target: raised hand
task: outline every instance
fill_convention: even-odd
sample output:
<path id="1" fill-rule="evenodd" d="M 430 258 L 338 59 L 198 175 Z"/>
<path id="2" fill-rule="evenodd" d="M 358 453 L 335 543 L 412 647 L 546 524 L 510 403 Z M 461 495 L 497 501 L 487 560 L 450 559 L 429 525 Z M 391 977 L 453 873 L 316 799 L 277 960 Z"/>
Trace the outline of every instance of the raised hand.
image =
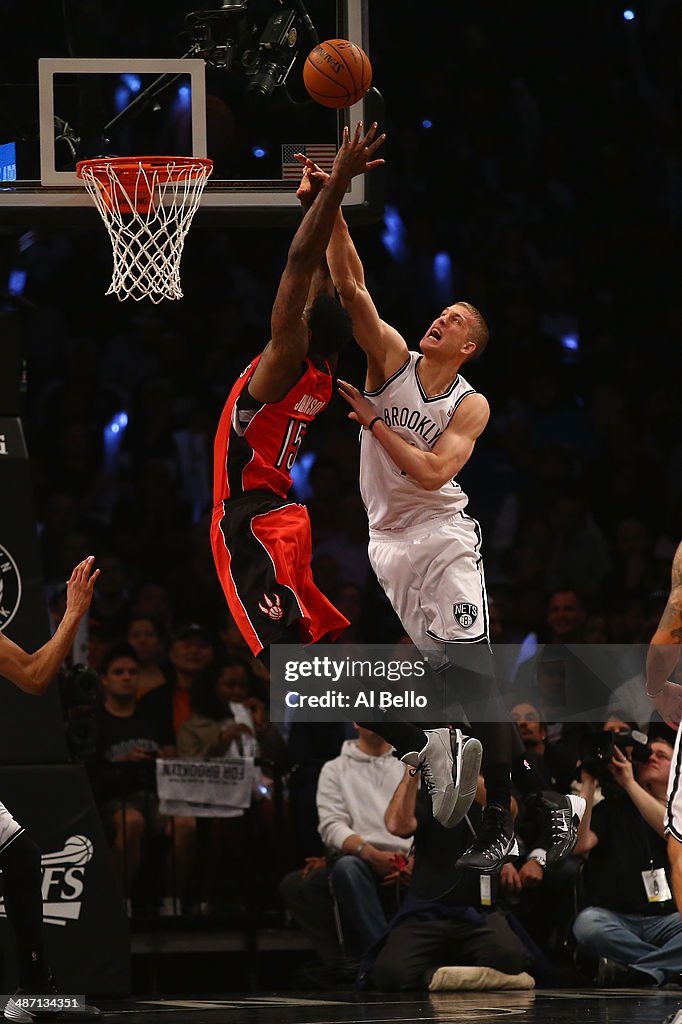
<path id="1" fill-rule="evenodd" d="M 93 572 L 94 556 L 88 556 L 73 569 L 71 576 L 67 583 L 67 591 L 66 612 L 75 615 L 80 619 L 88 609 L 92 599 L 95 584 L 100 572 L 99 568 Z"/>
<path id="2" fill-rule="evenodd" d="M 376 417 L 377 413 L 375 408 L 369 400 L 355 387 L 347 382 L 339 379 L 337 383 L 339 393 L 350 406 L 352 411 L 348 414 L 348 418 L 359 423 L 364 427 L 368 426 L 372 419 Z"/>
<path id="3" fill-rule="evenodd" d="M 376 151 L 383 143 L 385 139 L 385 134 L 376 135 L 378 126 L 375 121 L 366 133 L 362 134 L 362 122 L 358 122 L 352 138 L 348 126 L 344 127 L 341 145 L 336 155 L 332 169 L 332 175 L 336 174 L 351 178 L 381 165 L 385 162 L 383 158 L 371 159 Z"/>

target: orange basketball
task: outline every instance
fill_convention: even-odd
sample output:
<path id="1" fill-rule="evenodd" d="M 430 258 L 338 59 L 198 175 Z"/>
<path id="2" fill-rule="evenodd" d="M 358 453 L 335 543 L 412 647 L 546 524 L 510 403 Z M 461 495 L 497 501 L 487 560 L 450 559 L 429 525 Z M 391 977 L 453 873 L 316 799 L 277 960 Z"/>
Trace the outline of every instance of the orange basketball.
<path id="1" fill-rule="evenodd" d="M 331 39 L 317 45 L 310 53 L 306 59 L 303 70 L 303 78 L 306 89 L 314 100 L 324 106 L 339 109 L 351 106 L 360 100 L 370 88 L 372 77 L 372 70 L 368 56 L 359 46 L 345 39 Z"/>

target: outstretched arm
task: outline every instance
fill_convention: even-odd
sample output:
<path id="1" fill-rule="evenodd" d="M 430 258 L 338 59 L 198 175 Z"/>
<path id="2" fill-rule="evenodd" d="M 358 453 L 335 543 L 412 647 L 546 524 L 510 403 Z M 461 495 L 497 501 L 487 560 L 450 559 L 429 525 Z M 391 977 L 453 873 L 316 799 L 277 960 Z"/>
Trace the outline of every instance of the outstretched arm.
<path id="1" fill-rule="evenodd" d="M 678 664 L 682 650 L 682 544 L 680 544 L 673 559 L 671 589 L 666 607 L 648 649 L 646 671 L 646 691 L 664 720 L 678 723 L 682 717 L 682 687 L 668 680 Z"/>
<path id="2" fill-rule="evenodd" d="M 0 633 L 0 673 L 25 692 L 35 695 L 42 694 L 56 673 L 72 645 L 80 622 L 89 607 L 99 570 L 92 571 L 95 556 L 90 556 L 75 567 L 67 584 L 67 601 L 65 613 L 55 633 L 46 644 L 33 654 L 27 652 Z"/>
<path id="3" fill-rule="evenodd" d="M 405 341 L 398 331 L 381 319 L 366 286 L 364 270 L 341 209 L 338 209 L 327 251 L 327 258 L 334 286 L 343 304 L 348 310 L 353 321 L 354 337 L 367 356 L 368 361 L 366 385 L 367 390 L 376 390 L 403 365 L 408 357 L 408 349 Z M 306 157 L 297 157 L 312 176 L 319 180 L 325 178 L 325 172 Z"/>
<path id="4" fill-rule="evenodd" d="M 437 490 L 458 474 L 472 454 L 476 440 L 484 430 L 489 418 L 490 412 L 487 400 L 480 394 L 474 393 L 463 399 L 446 429 L 430 450 L 421 450 L 407 442 L 382 419 L 373 424 L 371 432 L 398 468 L 425 490 Z M 339 392 L 352 408 L 349 417 L 367 428 L 376 416 L 376 408 L 356 388 L 344 381 L 338 380 Z"/>
<path id="5" fill-rule="evenodd" d="M 308 328 L 303 316 L 312 278 L 324 255 L 341 201 L 351 179 L 381 164 L 384 160 L 371 158 L 384 138 L 383 134 L 376 139 L 376 123 L 362 136 L 360 121 L 352 138 L 346 127 L 331 173 L 305 215 L 292 241 L 271 314 L 271 340 L 264 352 L 249 385 L 249 391 L 256 400 L 264 402 L 279 402 L 297 380 L 308 349 Z"/>

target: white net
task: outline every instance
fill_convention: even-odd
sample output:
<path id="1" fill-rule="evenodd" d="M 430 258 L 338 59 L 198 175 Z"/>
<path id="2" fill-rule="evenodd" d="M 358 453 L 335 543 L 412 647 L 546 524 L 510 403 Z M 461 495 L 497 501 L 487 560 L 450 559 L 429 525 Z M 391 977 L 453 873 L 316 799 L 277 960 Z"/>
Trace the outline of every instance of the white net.
<path id="1" fill-rule="evenodd" d="M 106 225 L 112 242 L 113 258 L 112 280 L 106 294 L 114 294 L 121 300 L 131 298 L 137 301 L 147 298 L 156 304 L 166 299 L 180 299 L 183 295 L 180 278 L 180 263 L 185 239 L 212 168 L 211 161 L 183 159 L 154 162 L 141 158 L 136 160 L 87 161 L 79 165 L 78 170 Z"/>

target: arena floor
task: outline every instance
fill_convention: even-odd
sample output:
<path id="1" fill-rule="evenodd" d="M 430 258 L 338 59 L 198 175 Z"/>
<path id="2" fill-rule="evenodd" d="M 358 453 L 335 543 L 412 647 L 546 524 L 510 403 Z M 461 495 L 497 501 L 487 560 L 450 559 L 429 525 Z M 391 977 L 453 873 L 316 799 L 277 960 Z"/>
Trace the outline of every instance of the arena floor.
<path id="1" fill-rule="evenodd" d="M 660 1024 L 682 1004 L 682 990 L 646 992 L 623 989 L 587 991 L 557 989 L 515 993 L 464 993 L 438 994 L 420 999 L 411 994 L 400 996 L 325 994 L 278 995 L 274 994 L 206 997 L 202 999 L 172 998 L 100 1004 L 108 1023 L 135 1024 L 211 1024 L 227 1020 L 232 1024 L 369 1024 L 439 1021 L 460 1024 L 475 1021 L 498 1021 L 516 1019 L 522 1024 L 621 1024 Z"/>

